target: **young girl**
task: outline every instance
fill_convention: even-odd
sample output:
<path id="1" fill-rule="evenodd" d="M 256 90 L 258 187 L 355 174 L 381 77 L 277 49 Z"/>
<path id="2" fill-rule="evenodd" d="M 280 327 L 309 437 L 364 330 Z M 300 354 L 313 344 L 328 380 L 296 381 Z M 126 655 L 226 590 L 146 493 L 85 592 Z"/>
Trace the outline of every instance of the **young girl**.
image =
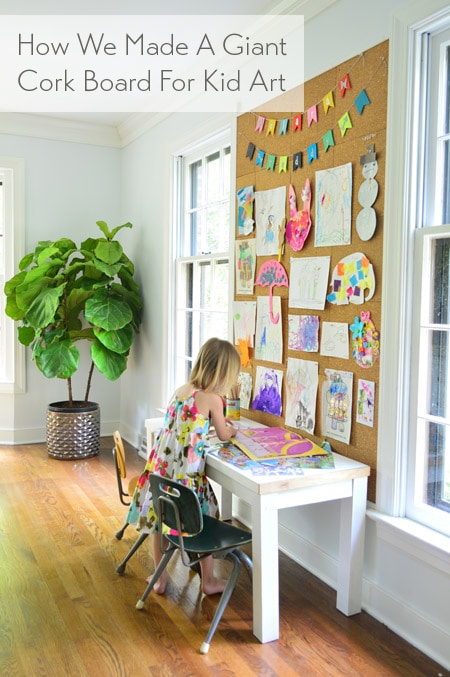
<path id="1" fill-rule="evenodd" d="M 205 474 L 205 462 L 209 444 L 208 435 L 211 426 L 220 440 L 225 441 L 236 435 L 237 430 L 224 416 L 224 404 L 223 397 L 237 381 L 240 367 L 240 358 L 234 346 L 227 341 L 214 338 L 207 341 L 200 350 L 190 376 L 189 382 L 177 389 L 168 405 L 163 426 L 150 453 L 144 472 L 140 477 L 134 494 L 128 517 L 129 522 L 138 521 L 138 529 L 152 532 L 154 563 L 156 569 L 162 557 L 156 517 L 148 478 L 152 472 L 174 479 L 193 489 L 197 493 L 203 513 L 218 518 L 219 514 L 217 500 Z M 215 594 L 223 591 L 226 581 L 215 577 L 212 556 L 201 561 L 202 581 L 202 591 L 206 594 Z M 157 594 L 164 594 L 169 578 L 165 569 L 153 588 Z"/>

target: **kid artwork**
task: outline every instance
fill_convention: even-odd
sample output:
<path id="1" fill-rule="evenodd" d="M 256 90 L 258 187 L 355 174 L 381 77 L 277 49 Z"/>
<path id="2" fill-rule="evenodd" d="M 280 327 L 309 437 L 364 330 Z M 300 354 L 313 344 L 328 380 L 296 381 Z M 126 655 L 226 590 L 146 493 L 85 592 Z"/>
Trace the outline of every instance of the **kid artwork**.
<path id="1" fill-rule="evenodd" d="M 264 287 L 269 285 L 269 302 L 270 318 L 273 323 L 278 323 L 280 317 L 278 313 L 273 314 L 273 286 L 288 286 L 288 277 L 286 271 L 281 263 L 274 259 L 272 259 L 261 264 L 255 284 Z"/>
<path id="2" fill-rule="evenodd" d="M 358 192 L 358 202 L 363 208 L 358 214 L 356 220 L 356 230 L 361 240 L 366 241 L 373 237 L 376 227 L 376 213 L 372 206 L 376 200 L 378 193 L 378 183 L 375 178 L 378 171 L 378 163 L 376 159 L 376 155 L 373 144 L 366 150 L 368 151 L 366 155 L 361 156 L 360 161 L 362 165 L 362 172 L 364 180 L 361 185 Z"/>
<path id="3" fill-rule="evenodd" d="M 309 179 L 306 179 L 302 192 L 303 210 L 297 210 L 297 203 L 295 191 L 292 184 L 289 188 L 289 206 L 290 216 L 286 228 L 286 238 L 291 247 L 295 251 L 300 251 L 303 247 L 305 240 L 309 233 L 311 225 L 310 207 L 311 203 L 311 189 Z"/>
<path id="4" fill-rule="evenodd" d="M 352 392 L 353 378 L 353 374 L 350 372 L 325 369 L 325 373 L 326 379 L 323 385 L 323 401 L 322 405 L 323 417 L 323 432 L 326 437 L 331 437 L 349 444 L 351 431 Z"/>
<path id="5" fill-rule="evenodd" d="M 256 262 L 256 241 L 254 238 L 246 240 L 238 240 L 235 245 L 236 289 L 236 294 L 252 294 L 254 285 Z"/>
<path id="6" fill-rule="evenodd" d="M 371 299 L 375 291 L 375 279 L 372 265 L 368 258 L 362 253 L 357 252 L 344 257 L 334 268 L 330 285 L 332 289 L 331 293 L 326 297 L 328 302 L 338 305 L 344 305 L 350 303 L 357 304 L 361 304 Z"/>
<path id="7" fill-rule="evenodd" d="M 352 166 L 350 162 L 344 165 L 316 172 L 316 197 L 315 246 L 329 246 L 346 245 L 351 243 L 351 215 L 352 193 Z"/>
<path id="8" fill-rule="evenodd" d="M 252 388 L 252 374 L 247 372 L 239 372 L 238 382 L 240 389 L 240 403 L 242 408 L 246 409 L 250 409 L 250 404 Z"/>
<path id="9" fill-rule="evenodd" d="M 255 191 L 255 198 L 256 236 L 256 252 L 258 256 L 277 255 L 279 248 L 279 232 L 283 226 L 283 222 L 286 217 L 286 185 L 278 188 L 262 191 Z"/>
<path id="10" fill-rule="evenodd" d="M 254 221 L 253 216 L 254 194 L 254 190 L 253 186 L 246 186 L 237 191 L 237 195 L 238 215 L 237 219 L 238 223 L 238 231 L 239 235 L 248 236 L 253 230 L 255 221 Z"/>
<path id="11" fill-rule="evenodd" d="M 349 359 L 349 347 L 348 326 L 346 323 L 322 322 L 321 335 L 320 354 L 324 356 L 334 357 L 344 359 Z"/>
<path id="12" fill-rule="evenodd" d="M 286 425 L 296 428 L 302 429 L 311 434 L 314 433 L 315 426 L 316 404 L 318 385 L 318 362 L 293 358 L 288 358 L 286 377 L 286 408 L 285 421 Z"/>
<path id="13" fill-rule="evenodd" d="M 318 352 L 319 348 L 319 317 L 314 315 L 288 315 L 288 349 L 309 352 Z"/>
<path id="14" fill-rule="evenodd" d="M 368 426 L 373 427 L 374 421 L 375 393 L 375 382 L 363 379 L 358 379 L 357 404 L 357 410 L 356 421 L 361 424 Z"/>
<path id="15" fill-rule="evenodd" d="M 283 345 L 282 322 L 273 323 L 271 320 L 271 311 L 269 298 L 260 296 L 257 300 L 256 332 L 255 341 L 255 359 L 272 362 L 281 363 L 283 355 Z M 277 315 L 281 316 L 281 301 L 280 297 L 273 297 L 273 307 Z"/>
<path id="16" fill-rule="evenodd" d="M 238 344 L 240 338 L 241 339 L 246 340 L 249 346 L 253 347 L 254 343 L 254 339 L 256 322 L 256 302 L 241 302 L 235 301 L 233 304 L 233 314 L 234 330 L 235 344 Z"/>
<path id="17" fill-rule="evenodd" d="M 230 441 L 247 455 L 254 460 L 274 459 L 284 457 L 319 456 L 328 454 L 328 451 L 308 439 L 306 439 L 281 427 L 262 427 L 260 428 L 248 428 L 240 430 L 234 438 Z"/>
<path id="18" fill-rule="evenodd" d="M 256 373 L 256 378 L 254 392 L 254 398 L 252 404 L 252 409 L 272 414 L 277 416 L 281 416 L 282 410 L 282 400 L 281 396 L 282 388 L 283 372 L 280 370 L 269 369 L 262 366 L 257 366 Z"/>
<path id="19" fill-rule="evenodd" d="M 374 365 L 379 356 L 379 332 L 375 327 L 370 317 L 370 311 L 365 312 L 361 311 L 359 318 L 355 316 L 354 321 L 350 328 L 352 332 L 352 354 L 353 358 L 358 365 L 364 368 L 368 368 Z"/>
<path id="20" fill-rule="evenodd" d="M 327 289 L 330 264 L 330 256 L 322 257 L 306 257 L 290 258 L 290 265 L 289 306 L 292 308 L 301 308 L 319 310 L 323 310 L 325 306 L 326 295 Z"/>

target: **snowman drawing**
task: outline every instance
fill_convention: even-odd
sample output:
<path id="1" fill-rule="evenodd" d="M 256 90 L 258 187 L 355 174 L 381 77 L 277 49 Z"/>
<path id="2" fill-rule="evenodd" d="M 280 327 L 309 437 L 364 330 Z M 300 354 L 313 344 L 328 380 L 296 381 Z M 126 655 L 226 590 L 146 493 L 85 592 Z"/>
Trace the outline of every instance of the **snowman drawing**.
<path id="1" fill-rule="evenodd" d="M 377 197 L 378 191 L 378 183 L 375 178 L 378 171 L 378 163 L 376 158 L 375 147 L 372 145 L 367 148 L 367 154 L 360 157 L 360 164 L 362 164 L 362 172 L 364 179 L 358 191 L 358 202 L 363 208 L 358 214 L 356 220 L 356 230 L 361 240 L 366 241 L 373 237 L 376 227 L 376 213 L 372 206 Z"/>

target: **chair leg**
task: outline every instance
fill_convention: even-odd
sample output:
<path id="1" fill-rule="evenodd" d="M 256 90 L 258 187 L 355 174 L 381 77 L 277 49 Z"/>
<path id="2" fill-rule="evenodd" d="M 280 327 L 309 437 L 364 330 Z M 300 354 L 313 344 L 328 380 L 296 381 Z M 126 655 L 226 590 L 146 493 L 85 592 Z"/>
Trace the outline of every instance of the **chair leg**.
<path id="1" fill-rule="evenodd" d="M 236 551 L 234 551 L 227 554 L 226 558 L 233 560 L 233 567 L 230 576 L 220 599 L 206 637 L 200 648 L 200 653 L 204 654 L 208 653 L 210 644 L 219 622 L 227 605 L 236 584 L 240 572 L 241 564 L 241 560 Z"/>
<path id="2" fill-rule="evenodd" d="M 148 533 L 142 533 L 137 540 L 128 553 L 124 559 L 116 568 L 116 572 L 120 574 L 124 574 L 127 562 L 139 548 L 149 535 Z"/>
<path id="3" fill-rule="evenodd" d="M 246 553 L 239 549 L 238 549 L 234 551 L 241 561 L 244 564 L 250 579 L 250 581 L 252 581 L 253 573 L 253 563 L 251 559 Z"/>
<path id="4" fill-rule="evenodd" d="M 144 606 L 145 601 L 148 596 L 162 573 L 163 572 L 172 556 L 177 549 L 178 548 L 174 548 L 170 550 L 165 552 L 161 560 L 146 588 L 141 598 L 136 604 L 136 609 L 141 610 Z"/>
<path id="5" fill-rule="evenodd" d="M 128 521 L 127 523 L 126 521 L 125 523 L 120 530 L 116 532 L 115 536 L 117 540 L 121 540 L 123 536 L 125 531 L 129 525 Z"/>

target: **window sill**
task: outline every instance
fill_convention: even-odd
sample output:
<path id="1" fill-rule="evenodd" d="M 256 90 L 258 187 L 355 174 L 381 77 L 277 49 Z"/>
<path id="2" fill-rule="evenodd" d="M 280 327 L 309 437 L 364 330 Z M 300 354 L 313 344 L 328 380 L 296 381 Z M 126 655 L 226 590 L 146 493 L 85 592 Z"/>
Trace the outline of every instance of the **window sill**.
<path id="1" fill-rule="evenodd" d="M 383 540 L 447 574 L 450 570 L 450 538 L 418 523 L 406 518 L 394 517 L 381 513 L 373 509 L 368 509 L 366 513 L 368 518 L 376 522 L 378 535 Z"/>

